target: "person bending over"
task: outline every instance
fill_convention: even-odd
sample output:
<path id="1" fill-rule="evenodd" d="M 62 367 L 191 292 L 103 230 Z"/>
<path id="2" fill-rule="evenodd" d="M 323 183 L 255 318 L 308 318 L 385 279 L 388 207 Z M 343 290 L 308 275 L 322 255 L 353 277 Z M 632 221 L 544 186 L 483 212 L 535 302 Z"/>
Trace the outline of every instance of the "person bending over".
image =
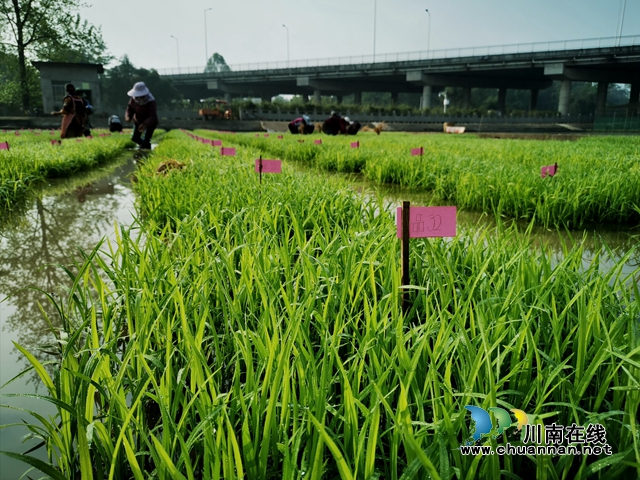
<path id="1" fill-rule="evenodd" d="M 155 99 L 143 82 L 137 82 L 128 93 L 131 98 L 128 103 L 125 115 L 125 121 L 129 122 L 133 121 L 134 125 L 132 141 L 138 144 L 141 149 L 151 149 L 151 139 L 158 124 L 157 109 L 157 105 Z"/>

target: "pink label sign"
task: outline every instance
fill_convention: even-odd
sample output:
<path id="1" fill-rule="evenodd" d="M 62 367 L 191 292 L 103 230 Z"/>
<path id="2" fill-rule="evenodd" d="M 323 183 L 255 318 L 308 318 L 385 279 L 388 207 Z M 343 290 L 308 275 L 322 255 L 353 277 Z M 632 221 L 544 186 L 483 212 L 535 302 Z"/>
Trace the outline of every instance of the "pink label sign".
<path id="1" fill-rule="evenodd" d="M 260 159 L 255 159 L 255 172 L 260 173 L 260 163 L 262 163 L 262 173 L 281 173 L 282 169 L 282 164 L 281 160 L 267 160 L 263 158 L 261 162 Z"/>
<path id="2" fill-rule="evenodd" d="M 20 132 L 16 131 L 15 134 L 16 136 L 20 136 L 21 135 Z"/>
<path id="3" fill-rule="evenodd" d="M 279 139 L 283 139 L 283 135 L 278 135 L 277 138 Z"/>
<path id="4" fill-rule="evenodd" d="M 315 141 L 314 139 L 314 144 L 321 145 L 322 143 L 322 139 L 316 139 Z"/>
<path id="5" fill-rule="evenodd" d="M 224 156 L 235 156 L 236 154 L 236 150 L 235 148 L 227 147 L 221 147 L 221 155 Z"/>
<path id="6" fill-rule="evenodd" d="M 557 172 L 558 167 L 556 163 L 553 165 L 545 166 L 541 167 L 541 178 L 545 178 L 547 175 L 550 176 L 554 176 Z"/>
<path id="7" fill-rule="evenodd" d="M 414 156 L 422 156 L 424 152 L 423 146 L 418 148 L 413 148 L 411 151 L 411 155 Z"/>
<path id="8" fill-rule="evenodd" d="M 202 138 L 204 139 L 201 140 L 203 144 L 211 144 L 212 142 L 212 140 Z"/>
<path id="9" fill-rule="evenodd" d="M 357 142 L 352 142 L 350 145 L 351 148 L 359 148 L 360 146 L 359 141 L 355 141 Z"/>
<path id="10" fill-rule="evenodd" d="M 62 141 L 53 139 L 50 141 L 52 145 L 60 145 Z"/>
<path id="11" fill-rule="evenodd" d="M 466 127 L 451 126 L 447 126 L 445 130 L 446 130 L 446 134 L 447 133 L 461 134 L 465 132 L 466 128 Z"/>
<path id="12" fill-rule="evenodd" d="M 264 137 L 267 138 L 269 137 L 269 134 L 264 134 Z"/>
<path id="13" fill-rule="evenodd" d="M 456 206 L 446 207 L 410 207 L 410 238 L 433 237 L 456 237 Z M 397 237 L 402 239 L 402 207 L 397 207 Z"/>
<path id="14" fill-rule="evenodd" d="M 260 137 L 260 135 L 259 134 L 255 134 L 255 137 Z"/>
<path id="15" fill-rule="evenodd" d="M 220 140 L 213 140 L 212 142 L 212 146 L 222 146 L 222 141 Z"/>
<path id="16" fill-rule="evenodd" d="M 8 142 L 4 142 L 0 143 L 0 150 L 9 150 L 9 146 Z"/>

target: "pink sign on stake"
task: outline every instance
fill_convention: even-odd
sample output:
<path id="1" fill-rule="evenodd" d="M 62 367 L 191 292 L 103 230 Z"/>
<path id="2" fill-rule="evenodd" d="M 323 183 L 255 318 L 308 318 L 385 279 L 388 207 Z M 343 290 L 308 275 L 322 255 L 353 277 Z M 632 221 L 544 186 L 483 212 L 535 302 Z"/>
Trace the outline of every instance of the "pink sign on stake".
<path id="1" fill-rule="evenodd" d="M 81 142 L 84 141 L 80 138 L 77 138 L 76 140 L 77 142 Z"/>
<path id="2" fill-rule="evenodd" d="M 314 144 L 318 144 L 318 145 L 322 144 L 322 139 L 315 139 L 314 142 Z"/>
<path id="3" fill-rule="evenodd" d="M 85 138 L 92 139 L 93 139 L 93 136 L 91 135 L 90 135 Z"/>
<path id="4" fill-rule="evenodd" d="M 227 147 L 221 147 L 221 155 L 224 156 L 235 156 L 236 154 L 236 150 L 235 148 Z"/>
<path id="5" fill-rule="evenodd" d="M 558 167 L 557 163 L 553 165 L 545 166 L 541 167 L 541 178 L 545 178 L 548 174 L 548 176 L 553 176 L 557 173 Z"/>
<path id="6" fill-rule="evenodd" d="M 15 131 L 15 135 L 18 136 L 20 136 L 21 135 L 19 131 Z"/>
<path id="7" fill-rule="evenodd" d="M 267 138 L 269 137 L 269 134 L 264 134 L 264 137 Z"/>
<path id="8" fill-rule="evenodd" d="M 281 160 L 274 160 L 256 159 L 255 162 L 255 172 L 258 173 L 260 172 L 260 162 L 262 162 L 262 173 L 282 173 L 282 164 Z"/>
<path id="9" fill-rule="evenodd" d="M 423 146 L 418 148 L 413 148 L 411 151 L 411 155 L 414 156 L 422 156 L 424 152 Z"/>
<path id="10" fill-rule="evenodd" d="M 202 142 L 204 144 L 211 144 L 212 142 L 212 141 L 208 139 L 204 139 L 203 137 Z"/>
<path id="11" fill-rule="evenodd" d="M 260 135 L 259 134 L 255 134 L 255 137 L 260 137 Z"/>
<path id="12" fill-rule="evenodd" d="M 213 140 L 212 142 L 212 146 L 222 146 L 222 141 L 220 140 Z"/>
<path id="13" fill-rule="evenodd" d="M 446 206 L 444 207 L 410 207 L 410 238 L 435 237 L 456 237 L 456 212 L 457 210 L 455 206 Z M 402 239 L 402 207 L 397 207 L 397 237 Z"/>
<path id="14" fill-rule="evenodd" d="M 283 135 L 278 135 L 277 138 L 279 139 L 283 139 L 284 138 Z"/>
<path id="15" fill-rule="evenodd" d="M 359 141 L 355 141 L 357 142 L 352 142 L 350 145 L 351 148 L 359 148 L 360 146 Z"/>
<path id="16" fill-rule="evenodd" d="M 8 142 L 4 142 L 0 143 L 0 150 L 9 150 L 9 146 Z"/>
<path id="17" fill-rule="evenodd" d="M 53 139 L 50 141 L 52 145 L 61 145 L 61 140 L 57 140 Z"/>

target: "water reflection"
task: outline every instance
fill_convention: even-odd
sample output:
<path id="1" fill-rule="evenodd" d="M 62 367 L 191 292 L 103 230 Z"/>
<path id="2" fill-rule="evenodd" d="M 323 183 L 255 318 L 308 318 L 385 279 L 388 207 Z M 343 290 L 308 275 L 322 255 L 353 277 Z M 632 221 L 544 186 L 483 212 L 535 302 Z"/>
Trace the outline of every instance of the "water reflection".
<path id="1" fill-rule="evenodd" d="M 55 308 L 47 298 L 47 294 L 57 298 L 65 295 L 65 286 L 70 285 L 71 279 L 61 266 L 65 266 L 73 272 L 75 260 L 80 258 L 80 251 L 91 252 L 102 237 L 114 235 L 114 223 L 131 224 L 135 213 L 133 192 L 130 187 L 129 174 L 135 170 L 135 162 L 119 160 L 108 169 L 91 173 L 82 177 L 52 183 L 39 197 L 26 204 L 21 217 L 15 217 L 0 235 L 0 365 L 0 386 L 4 384 L 28 366 L 26 361 L 12 342 L 25 346 L 42 362 L 53 360 L 45 348 L 39 347 L 56 342 L 41 307 L 55 328 L 60 324 Z M 0 449 L 23 452 L 35 444 L 21 445 L 21 436 L 27 432 L 19 428 L 0 429 Z M 41 383 L 32 373 L 2 389 L 2 393 L 33 393 Z M 27 470 L 23 464 L 3 456 L 0 460 L 0 479 L 18 478 Z M 40 414 L 54 412 L 45 402 L 5 397 L 0 403 L 16 405 L 37 410 Z M 21 422 L 22 417 L 29 422 L 28 415 L 14 410 L 2 408 L 0 412 L 0 424 Z"/>

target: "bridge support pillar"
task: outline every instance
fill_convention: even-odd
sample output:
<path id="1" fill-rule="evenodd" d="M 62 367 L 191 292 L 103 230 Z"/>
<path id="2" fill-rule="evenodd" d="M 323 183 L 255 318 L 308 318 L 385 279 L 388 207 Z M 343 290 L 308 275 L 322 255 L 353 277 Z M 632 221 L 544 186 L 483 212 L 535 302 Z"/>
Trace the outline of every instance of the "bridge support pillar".
<path id="1" fill-rule="evenodd" d="M 608 82 L 598 82 L 596 97 L 596 115 L 603 115 L 606 107 L 606 102 L 608 87 Z"/>
<path id="2" fill-rule="evenodd" d="M 500 88 L 498 92 L 498 100 L 497 109 L 500 113 L 504 115 L 506 112 L 506 97 L 507 89 L 505 88 Z"/>
<path id="3" fill-rule="evenodd" d="M 232 97 L 231 93 L 225 93 L 224 96 L 224 100 L 229 103 L 231 103 L 232 99 Z"/>
<path id="4" fill-rule="evenodd" d="M 314 103 L 318 104 L 321 103 L 321 92 L 319 89 L 315 89 L 314 91 L 313 98 Z"/>
<path id="5" fill-rule="evenodd" d="M 306 104 L 307 104 L 309 100 L 308 95 L 304 94 L 302 94 L 301 97 L 303 103 Z"/>
<path id="6" fill-rule="evenodd" d="M 338 104 L 342 104 L 343 102 L 343 94 L 342 96 L 341 94 L 336 96 L 337 102 Z"/>
<path id="7" fill-rule="evenodd" d="M 398 99 L 399 93 L 397 92 L 391 92 L 391 101 L 393 105 L 397 105 L 398 103 Z"/>
<path id="8" fill-rule="evenodd" d="M 636 83 L 631 84 L 630 94 L 629 101 L 631 103 L 640 101 L 640 82 L 636 82 Z"/>
<path id="9" fill-rule="evenodd" d="M 538 99 L 539 89 L 531 89 L 530 94 L 530 96 L 529 111 L 533 111 L 537 110 L 537 105 Z"/>
<path id="10" fill-rule="evenodd" d="M 355 92 L 354 95 L 354 104 L 359 105 L 362 103 L 362 92 Z"/>
<path id="11" fill-rule="evenodd" d="M 423 91 L 421 101 L 421 107 L 422 109 L 426 109 L 431 108 L 431 102 L 432 88 L 430 85 L 426 85 L 424 86 L 423 87 Z"/>
<path id="12" fill-rule="evenodd" d="M 569 115 L 569 108 L 571 85 L 571 80 L 562 80 L 561 85 L 559 98 L 558 111 L 561 115 Z"/>
<path id="13" fill-rule="evenodd" d="M 462 108 L 465 109 L 469 109 L 471 105 L 471 87 L 464 87 L 463 90 Z"/>

